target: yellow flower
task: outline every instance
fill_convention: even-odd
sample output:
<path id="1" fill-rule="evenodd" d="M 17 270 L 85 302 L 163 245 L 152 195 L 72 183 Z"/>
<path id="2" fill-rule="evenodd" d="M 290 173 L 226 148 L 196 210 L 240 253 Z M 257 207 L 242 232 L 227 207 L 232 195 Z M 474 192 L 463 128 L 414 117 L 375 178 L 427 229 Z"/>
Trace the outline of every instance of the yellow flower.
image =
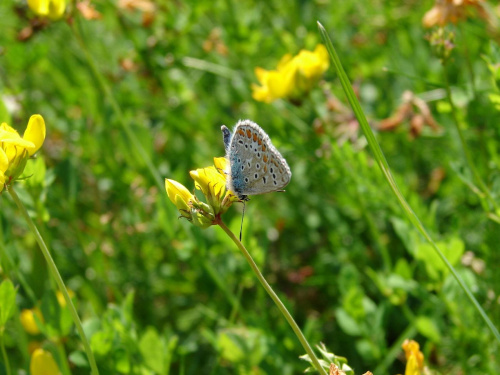
<path id="1" fill-rule="evenodd" d="M 412 340 L 405 340 L 402 345 L 402 347 L 405 352 L 405 356 L 407 360 L 406 370 L 405 371 L 405 375 L 420 375 L 422 370 L 424 366 L 424 357 L 423 353 L 419 349 L 419 345 L 416 341 Z"/>
<path id="2" fill-rule="evenodd" d="M 276 70 L 268 71 L 259 67 L 255 67 L 255 73 L 261 86 L 252 83 L 252 95 L 255 100 L 268 103 L 280 98 L 295 100 L 299 99 L 310 91 L 318 81 L 322 74 L 329 68 L 329 58 L 327 50 L 323 45 L 318 44 L 313 52 L 305 50 L 301 50 L 298 55 L 293 57 L 289 54 L 285 55 L 280 61 Z"/>
<path id="3" fill-rule="evenodd" d="M 27 160 L 37 152 L 43 144 L 46 134 L 45 123 L 41 115 L 33 115 L 30 119 L 26 131 L 21 139 L 17 131 L 5 123 L 0 124 L 0 193 L 3 189 L 4 185 L 10 183 L 19 177 L 23 171 L 26 164 Z"/>
<path id="4" fill-rule="evenodd" d="M 190 176 L 194 179 L 196 188 L 200 190 L 206 198 L 207 203 L 199 201 L 197 197 L 190 193 L 188 189 L 181 184 L 173 180 L 165 179 L 165 185 L 168 197 L 175 204 L 182 216 L 188 219 L 194 224 L 203 228 L 216 224 L 222 214 L 226 212 L 232 203 L 239 200 L 234 194 L 226 189 L 226 179 L 223 171 L 227 166 L 227 159 L 223 158 L 214 158 L 215 167 L 212 166 L 195 170 L 190 172 Z"/>
<path id="5" fill-rule="evenodd" d="M 467 8 L 474 7 L 478 9 L 483 19 L 485 16 L 484 10 L 481 3 L 484 0 L 436 0 L 434 7 L 429 10 L 424 16 L 422 21 L 424 26 L 428 28 L 435 26 L 443 26 L 449 23 L 457 23 L 459 20 L 467 18 Z"/>
<path id="6" fill-rule="evenodd" d="M 60 375 L 61 373 L 51 353 L 40 348 L 34 351 L 31 358 L 30 369 L 31 375 Z"/>
<path id="7" fill-rule="evenodd" d="M 66 0 L 28 0 L 28 5 L 32 10 L 36 14 L 43 17 L 47 17 L 53 20 L 57 20 L 63 16 L 66 8 Z"/>
<path id="8" fill-rule="evenodd" d="M 43 322 L 43 317 L 40 310 L 37 308 L 32 309 L 24 309 L 21 311 L 20 318 L 21 323 L 26 332 L 32 335 L 36 335 L 40 333 L 40 330 L 35 320 L 35 315 L 37 316 L 38 320 Z"/>

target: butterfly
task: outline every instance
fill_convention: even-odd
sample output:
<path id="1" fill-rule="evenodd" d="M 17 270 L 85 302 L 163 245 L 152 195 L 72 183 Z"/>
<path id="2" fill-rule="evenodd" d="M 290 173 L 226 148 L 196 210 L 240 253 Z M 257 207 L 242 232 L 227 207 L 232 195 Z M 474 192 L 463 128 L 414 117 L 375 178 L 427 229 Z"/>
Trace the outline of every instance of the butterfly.
<path id="1" fill-rule="evenodd" d="M 226 175 L 226 188 L 236 194 L 240 200 L 244 201 L 248 200 L 248 196 L 280 191 L 289 183 L 292 175 L 289 167 L 286 161 L 279 152 L 272 144 L 270 138 L 260 126 L 250 120 L 239 120 L 232 133 L 225 125 L 221 126 L 226 153 L 229 164 L 228 170 L 224 171 Z"/>

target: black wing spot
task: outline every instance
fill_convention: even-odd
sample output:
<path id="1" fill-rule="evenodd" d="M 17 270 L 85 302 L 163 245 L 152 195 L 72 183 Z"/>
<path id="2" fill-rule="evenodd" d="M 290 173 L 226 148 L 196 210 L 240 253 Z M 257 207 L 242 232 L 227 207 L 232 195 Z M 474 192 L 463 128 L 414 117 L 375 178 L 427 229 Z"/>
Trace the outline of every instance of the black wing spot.
<path id="1" fill-rule="evenodd" d="M 258 151 L 257 155 L 260 159 L 261 156 L 261 153 L 259 152 Z"/>
<path id="2" fill-rule="evenodd" d="M 244 169 L 244 165 L 242 165 L 241 168 L 242 172 Z"/>
<path id="3" fill-rule="evenodd" d="M 248 149 L 248 146 L 249 145 L 245 144 L 245 148 Z"/>
<path id="4" fill-rule="evenodd" d="M 241 159 L 239 158 L 237 159 L 238 163 L 241 163 Z"/>
<path id="5" fill-rule="evenodd" d="M 266 177 L 263 177 L 263 181 L 265 185 L 266 183 Z"/>
<path id="6" fill-rule="evenodd" d="M 276 174 L 273 174 L 273 179 L 276 179 Z"/>
<path id="7" fill-rule="evenodd" d="M 249 179 L 247 178 L 245 178 L 245 182 L 248 183 L 249 181 Z"/>
<path id="8" fill-rule="evenodd" d="M 251 164 L 248 160 L 247 163 L 248 167 L 251 167 Z"/>
<path id="9" fill-rule="evenodd" d="M 277 185 L 277 182 L 275 181 L 273 181 L 274 185 Z"/>
<path id="10" fill-rule="evenodd" d="M 256 165 L 256 169 L 260 169 L 260 165 L 258 162 Z"/>
<path id="11" fill-rule="evenodd" d="M 274 172 L 274 171 L 272 167 L 270 169 L 271 174 L 272 173 Z"/>
<path id="12" fill-rule="evenodd" d="M 258 178 L 258 174 L 256 173 L 255 172 L 254 178 L 257 179 Z"/>
<path id="13" fill-rule="evenodd" d="M 238 140 L 238 143 L 243 145 L 244 143 L 242 140 Z"/>

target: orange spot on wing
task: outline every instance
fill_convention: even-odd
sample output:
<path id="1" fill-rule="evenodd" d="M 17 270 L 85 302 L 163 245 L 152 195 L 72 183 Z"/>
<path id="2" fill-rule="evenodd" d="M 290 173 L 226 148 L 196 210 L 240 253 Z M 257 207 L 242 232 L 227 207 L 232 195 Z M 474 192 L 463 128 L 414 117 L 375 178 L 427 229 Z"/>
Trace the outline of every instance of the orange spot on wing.
<path id="1" fill-rule="evenodd" d="M 263 169 L 266 174 L 267 171 L 267 164 L 266 166 L 265 164 Z"/>
<path id="2" fill-rule="evenodd" d="M 267 155 L 263 155 L 263 161 L 267 163 L 268 159 Z"/>
<path id="3" fill-rule="evenodd" d="M 258 143 L 260 146 L 262 144 L 262 140 L 263 139 L 259 138 Z"/>
<path id="4" fill-rule="evenodd" d="M 257 138 L 257 133 L 254 133 L 253 136 L 253 141 L 256 142 L 258 137 Z"/>
<path id="5" fill-rule="evenodd" d="M 262 145 L 262 151 L 266 151 L 267 147 L 264 145 Z"/>
<path id="6" fill-rule="evenodd" d="M 246 133 L 248 138 L 251 138 L 252 137 L 252 133 L 251 130 L 247 129 Z"/>
<path id="7" fill-rule="evenodd" d="M 245 136 L 245 132 L 241 129 L 239 129 L 238 132 L 238 134 L 242 135 L 240 136 Z"/>

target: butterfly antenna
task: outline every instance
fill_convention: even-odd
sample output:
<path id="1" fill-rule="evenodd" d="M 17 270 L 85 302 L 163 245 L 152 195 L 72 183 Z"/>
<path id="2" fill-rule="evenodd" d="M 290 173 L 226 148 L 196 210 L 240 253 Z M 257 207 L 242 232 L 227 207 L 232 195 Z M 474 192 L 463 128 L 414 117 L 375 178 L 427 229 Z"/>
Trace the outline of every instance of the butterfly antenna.
<path id="1" fill-rule="evenodd" d="M 240 242 L 242 241 L 242 237 L 243 221 L 245 212 L 246 202 L 247 201 L 243 201 L 243 208 L 241 224 L 240 229 L 240 238 L 239 236 Z"/>

